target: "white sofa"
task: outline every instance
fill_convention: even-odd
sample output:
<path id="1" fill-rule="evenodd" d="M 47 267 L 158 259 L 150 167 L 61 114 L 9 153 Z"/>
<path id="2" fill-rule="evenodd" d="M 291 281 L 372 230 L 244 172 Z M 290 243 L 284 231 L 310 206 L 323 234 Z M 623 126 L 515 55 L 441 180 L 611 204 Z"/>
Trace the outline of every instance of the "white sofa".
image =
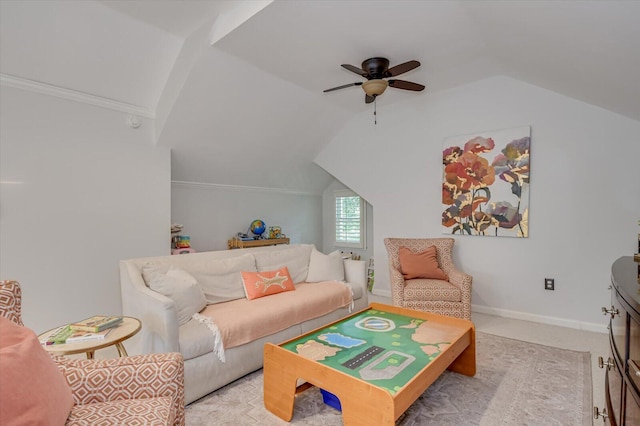
<path id="1" fill-rule="evenodd" d="M 339 319 L 368 306 L 365 261 L 343 260 L 337 252 L 329 255 L 320 254 L 313 245 L 298 244 L 175 255 L 124 260 L 120 262 L 120 277 L 123 314 L 141 319 L 142 331 L 125 343 L 130 354 L 162 352 L 181 352 L 185 361 L 185 403 L 189 403 L 245 375 L 262 367 L 264 342 L 279 343 Z M 195 278 L 192 290 L 202 291 L 206 300 L 206 306 L 191 317 L 179 296 L 151 290 L 149 270 L 166 274 L 169 268 L 186 272 Z M 287 266 L 296 289 L 251 300 L 246 299 L 242 286 L 241 271 L 272 271 Z M 335 274 L 344 273 L 344 280 L 340 280 Z M 224 342 L 222 350 L 215 343 Z M 257 331 L 265 335 L 251 334 Z"/>

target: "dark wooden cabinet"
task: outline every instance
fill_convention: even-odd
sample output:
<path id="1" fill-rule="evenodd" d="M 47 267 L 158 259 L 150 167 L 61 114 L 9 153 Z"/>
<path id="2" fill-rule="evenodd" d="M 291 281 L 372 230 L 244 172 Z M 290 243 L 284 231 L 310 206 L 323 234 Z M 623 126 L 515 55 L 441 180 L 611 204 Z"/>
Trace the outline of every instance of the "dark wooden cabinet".
<path id="1" fill-rule="evenodd" d="M 594 407 L 594 415 L 596 419 L 602 417 L 612 426 L 640 426 L 640 286 L 639 282 L 640 264 L 634 261 L 632 256 L 618 258 L 613 264 L 611 274 L 611 307 L 603 307 L 603 312 L 610 316 L 609 330 L 610 342 L 610 352 L 606 361 L 599 356 L 599 363 L 602 368 L 606 367 L 605 390 L 606 412 Z"/>

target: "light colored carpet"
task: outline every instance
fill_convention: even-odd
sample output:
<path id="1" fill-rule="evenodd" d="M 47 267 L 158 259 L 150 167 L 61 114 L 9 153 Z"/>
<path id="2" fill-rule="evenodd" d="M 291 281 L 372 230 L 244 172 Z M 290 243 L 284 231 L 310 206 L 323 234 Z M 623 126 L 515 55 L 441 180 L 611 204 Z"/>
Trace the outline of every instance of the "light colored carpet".
<path id="1" fill-rule="evenodd" d="M 472 378 L 447 371 L 411 406 L 397 424 L 405 426 L 424 425 L 492 425 L 541 425 L 576 426 L 591 425 L 591 374 L 589 353 L 559 349 L 477 332 L 477 374 Z M 263 375 L 260 369 L 187 406 L 186 426 L 215 425 L 284 425 L 288 424 L 266 410 L 263 404 Z M 312 388 L 297 396 L 291 424 L 310 426 L 342 425 L 341 413 L 323 403 L 321 394 L 317 388 Z"/>

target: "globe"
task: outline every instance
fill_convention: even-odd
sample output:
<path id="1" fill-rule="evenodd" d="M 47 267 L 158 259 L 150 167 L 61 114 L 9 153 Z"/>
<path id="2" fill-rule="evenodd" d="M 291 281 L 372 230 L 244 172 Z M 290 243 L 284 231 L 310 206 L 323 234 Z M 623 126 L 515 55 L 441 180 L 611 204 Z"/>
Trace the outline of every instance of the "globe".
<path id="1" fill-rule="evenodd" d="M 262 235 L 265 231 L 266 227 L 265 223 L 261 220 L 255 220 L 251 222 L 250 226 L 250 230 L 253 234 L 258 236 Z"/>

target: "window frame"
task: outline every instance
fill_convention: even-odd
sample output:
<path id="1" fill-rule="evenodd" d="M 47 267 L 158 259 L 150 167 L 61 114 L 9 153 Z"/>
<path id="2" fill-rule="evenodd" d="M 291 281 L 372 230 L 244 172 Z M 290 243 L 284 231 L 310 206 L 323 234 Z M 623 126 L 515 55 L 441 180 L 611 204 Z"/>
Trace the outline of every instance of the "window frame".
<path id="1" fill-rule="evenodd" d="M 334 203 L 333 207 L 334 230 L 333 234 L 334 238 L 334 246 L 337 247 L 355 249 L 366 249 L 366 203 L 362 197 L 350 190 L 339 189 L 341 190 L 335 190 L 333 194 L 333 199 Z M 359 210 L 360 215 L 359 220 L 359 242 L 349 242 L 345 239 L 338 239 L 338 198 L 346 198 L 348 197 L 357 197 L 360 205 Z"/>

